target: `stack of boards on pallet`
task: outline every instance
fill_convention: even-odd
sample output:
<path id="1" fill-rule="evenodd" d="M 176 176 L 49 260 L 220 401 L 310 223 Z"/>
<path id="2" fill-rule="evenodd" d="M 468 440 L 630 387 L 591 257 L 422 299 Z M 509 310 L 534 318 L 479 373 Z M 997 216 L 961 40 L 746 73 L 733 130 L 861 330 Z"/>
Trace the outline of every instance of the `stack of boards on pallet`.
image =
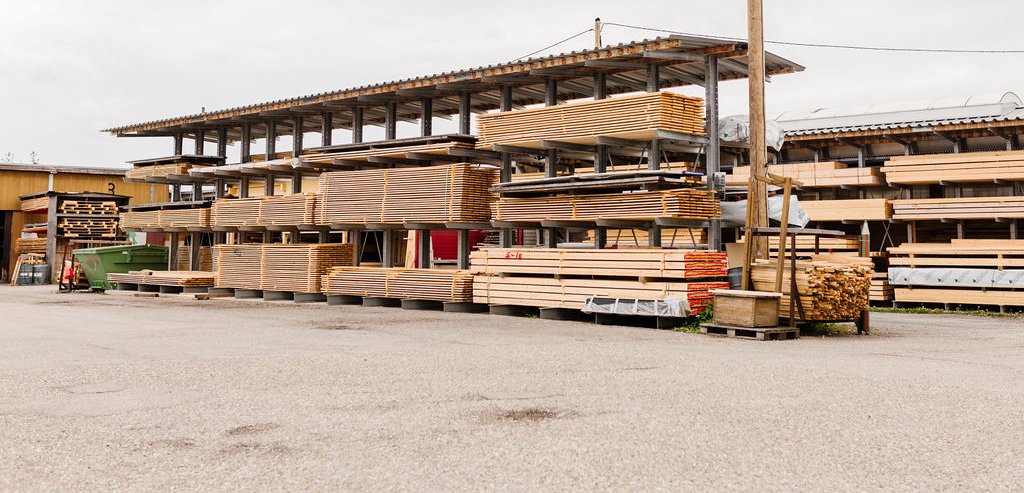
<path id="1" fill-rule="evenodd" d="M 58 206 L 57 235 L 74 238 L 115 238 L 118 233 L 118 217 L 117 205 L 116 201 L 80 199 L 63 199 Z"/>
<path id="2" fill-rule="evenodd" d="M 888 279 L 894 290 L 894 301 L 916 303 L 943 303 L 997 306 L 1024 306 L 1024 292 L 1018 290 L 1024 283 L 1024 240 L 953 239 L 950 243 L 907 243 L 889 249 L 889 262 Z"/>
<path id="3" fill-rule="evenodd" d="M 995 180 L 1014 181 L 1024 181 L 1024 151 L 996 151 L 985 152 L 900 156 L 891 157 L 880 170 L 885 173 L 886 181 L 892 184 L 913 185 L 940 184 L 940 182 L 959 183 L 991 183 Z"/>
<path id="4" fill-rule="evenodd" d="M 323 294 L 330 296 L 334 295 L 422 300 L 450 302 L 473 302 L 473 273 L 466 271 L 439 269 L 414 269 L 367 267 L 335 267 L 323 278 Z"/>
<path id="5" fill-rule="evenodd" d="M 601 219 L 620 219 L 653 220 L 659 218 L 669 218 L 703 220 L 718 219 L 721 215 L 720 204 L 712 191 L 700 189 L 679 189 L 663 191 L 580 195 L 559 195 L 548 197 L 527 197 L 521 198 L 503 197 L 495 203 L 492 219 L 496 221 L 520 222 L 561 221 L 593 221 Z"/>
<path id="6" fill-rule="evenodd" d="M 679 300 L 683 311 L 678 316 L 700 313 L 711 300 L 710 290 L 728 288 L 729 283 L 718 280 L 725 276 L 727 268 L 726 254 L 697 250 L 634 249 L 617 250 L 516 248 L 485 248 L 471 253 L 472 271 L 480 273 L 473 280 L 474 301 L 478 303 L 582 310 L 589 298 L 607 298 L 629 300 L 660 301 Z"/>
<path id="7" fill-rule="evenodd" d="M 399 225 L 409 223 L 489 222 L 492 195 L 489 189 L 496 181 L 498 172 L 495 168 L 469 164 L 452 164 L 419 168 L 369 170 L 325 173 L 320 178 L 318 209 L 320 224 L 360 224 L 377 223 Z"/>
<path id="8" fill-rule="evenodd" d="M 769 173 L 785 177 L 790 177 L 803 188 L 834 188 L 848 186 L 880 186 L 884 185 L 879 167 L 848 167 L 845 163 L 837 162 L 819 162 L 812 163 L 771 164 L 767 167 Z M 747 184 L 750 178 L 750 166 L 736 166 L 726 178 L 726 184 L 739 186 Z"/>
<path id="9" fill-rule="evenodd" d="M 213 287 L 215 282 L 215 273 L 211 272 L 181 270 L 177 271 L 163 271 L 143 270 L 141 271 L 130 271 L 126 273 L 109 273 L 107 277 L 108 281 L 120 284 L 152 285 L 161 286 L 188 287 Z"/>
<path id="10" fill-rule="evenodd" d="M 663 130 L 700 135 L 704 134 L 703 99 L 666 92 L 657 92 L 645 94 L 611 98 L 600 100 L 505 112 L 483 114 L 478 117 L 479 147 L 500 144 L 534 145 L 539 147 L 541 140 L 559 140 L 576 143 L 593 144 L 594 136 L 612 136 L 645 140 L 652 140 L 655 130 Z"/>
<path id="11" fill-rule="evenodd" d="M 329 244 L 261 244 L 217 245 L 214 251 L 214 262 L 217 272 L 217 287 L 227 288 L 304 293 L 321 293 L 321 278 L 335 266 L 352 266 L 354 262 L 354 247 L 349 243 Z"/>
<path id="12" fill-rule="evenodd" d="M 812 256 L 811 260 L 797 260 L 796 265 L 796 282 L 800 303 L 803 308 L 803 315 L 801 319 L 799 309 L 794 305 L 794 317 L 806 321 L 848 321 L 858 319 L 868 306 L 870 289 L 873 273 L 872 261 L 868 258 L 828 255 Z M 751 267 L 751 279 L 754 291 L 775 292 L 776 261 L 757 260 Z M 789 319 L 792 288 L 790 267 L 788 261 L 783 271 L 782 295 L 779 306 L 779 317 Z"/>

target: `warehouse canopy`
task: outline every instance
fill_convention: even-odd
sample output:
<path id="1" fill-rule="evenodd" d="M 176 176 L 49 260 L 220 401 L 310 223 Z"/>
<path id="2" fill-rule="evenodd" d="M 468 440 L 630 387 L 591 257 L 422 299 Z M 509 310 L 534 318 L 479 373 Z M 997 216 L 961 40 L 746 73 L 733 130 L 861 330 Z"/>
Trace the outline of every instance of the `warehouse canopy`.
<path id="1" fill-rule="evenodd" d="M 289 125 L 288 119 L 301 122 L 303 132 L 320 132 L 326 119 L 331 128 L 351 128 L 356 107 L 362 111 L 364 124 L 381 125 L 385 122 L 386 105 L 393 104 L 399 121 L 417 121 L 421 115 L 424 99 L 432 99 L 432 116 L 446 118 L 460 112 L 460 94 L 472 94 L 469 111 L 477 113 L 498 109 L 501 105 L 503 91 L 511 87 L 513 107 L 544 103 L 548 81 L 556 80 L 558 100 L 593 97 L 597 78 L 605 79 L 608 95 L 647 90 L 655 80 L 659 88 L 704 84 L 706 57 L 719 59 L 719 80 L 742 79 L 748 76 L 747 43 L 709 37 L 671 36 L 648 40 L 504 63 L 322 93 L 111 128 L 103 130 L 118 136 L 157 136 L 227 128 L 229 142 L 241 139 L 240 125 L 252 123 L 252 139 L 266 134 L 268 120 L 278 120 L 277 127 Z M 802 71 L 803 67 L 777 55 L 766 53 L 766 72 L 770 75 Z M 207 138 L 212 140 L 212 132 L 207 132 Z"/>

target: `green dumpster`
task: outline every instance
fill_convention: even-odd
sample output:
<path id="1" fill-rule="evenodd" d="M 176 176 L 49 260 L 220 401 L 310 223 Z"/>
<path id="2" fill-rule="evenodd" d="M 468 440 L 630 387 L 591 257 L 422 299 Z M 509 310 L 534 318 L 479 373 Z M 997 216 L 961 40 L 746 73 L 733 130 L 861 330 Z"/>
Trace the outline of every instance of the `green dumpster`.
<path id="1" fill-rule="evenodd" d="M 92 289 L 113 289 L 114 285 L 107 280 L 107 273 L 125 273 L 138 270 L 167 270 L 168 252 L 167 247 L 152 245 L 126 245 L 79 249 L 74 250 L 74 254 L 90 284 Z"/>

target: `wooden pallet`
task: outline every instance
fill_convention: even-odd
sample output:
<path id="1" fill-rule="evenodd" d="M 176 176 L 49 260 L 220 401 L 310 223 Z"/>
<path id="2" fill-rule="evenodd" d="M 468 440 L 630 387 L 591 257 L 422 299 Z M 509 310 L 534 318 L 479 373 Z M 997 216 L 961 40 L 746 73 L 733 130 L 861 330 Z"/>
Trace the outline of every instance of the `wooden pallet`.
<path id="1" fill-rule="evenodd" d="M 630 96 L 614 97 L 606 99 L 514 111 L 483 114 L 478 117 L 479 146 L 489 146 L 497 144 L 531 145 L 547 139 L 553 139 L 569 141 L 601 135 L 610 135 L 659 129 L 699 135 L 704 134 L 703 99 L 667 92 L 657 92 Z"/>
<path id="2" fill-rule="evenodd" d="M 847 186 L 883 186 L 884 182 L 879 167 L 848 167 L 845 163 L 837 162 L 810 163 L 768 164 L 768 171 L 773 174 L 793 178 L 801 188 L 835 188 Z M 726 176 L 726 184 L 732 186 L 746 185 L 750 178 L 750 166 L 739 166 L 733 168 L 732 172 Z"/>
<path id="3" fill-rule="evenodd" d="M 790 327 L 757 328 L 732 326 L 712 324 L 701 324 L 701 332 L 704 334 L 722 336 L 734 338 L 766 341 L 771 340 L 790 340 L 799 338 L 799 329 Z"/>
<path id="4" fill-rule="evenodd" d="M 602 250 L 582 249 L 514 248 L 484 248 L 470 253 L 471 271 L 494 275 L 524 274 L 543 275 L 645 278 L 692 279 L 726 276 L 728 267 L 726 254 L 701 250 L 631 249 L 608 249 Z"/>
<path id="5" fill-rule="evenodd" d="M 409 223 L 484 222 L 489 220 L 492 195 L 488 190 L 497 180 L 497 169 L 467 164 L 453 164 L 418 168 L 369 170 L 325 173 L 321 177 L 318 193 L 318 220 L 319 224 L 364 223 L 402 224 Z"/>
<path id="6" fill-rule="evenodd" d="M 473 302 L 473 274 L 468 271 L 437 269 L 417 269 L 362 267 L 336 267 L 323 277 L 323 294 L 335 295 L 425 300 L 451 302 Z"/>
<path id="7" fill-rule="evenodd" d="M 679 218 L 701 220 L 708 220 L 721 217 L 720 205 L 712 191 L 700 189 L 680 189 L 667 191 L 581 195 L 560 195 L 548 197 L 508 198 L 504 197 L 493 204 L 492 219 L 498 221 L 525 222 L 537 222 L 549 220 L 564 220 L 591 221 L 599 219 L 622 219 L 653 220 L 657 218 Z"/>
<path id="8" fill-rule="evenodd" d="M 896 156 L 889 159 L 881 169 L 888 183 L 908 185 L 939 184 L 943 182 L 956 183 L 991 183 L 995 180 L 1012 181 L 1024 181 L 1024 151 L 996 151 L 992 152 L 981 152 L 903 156 Z"/>

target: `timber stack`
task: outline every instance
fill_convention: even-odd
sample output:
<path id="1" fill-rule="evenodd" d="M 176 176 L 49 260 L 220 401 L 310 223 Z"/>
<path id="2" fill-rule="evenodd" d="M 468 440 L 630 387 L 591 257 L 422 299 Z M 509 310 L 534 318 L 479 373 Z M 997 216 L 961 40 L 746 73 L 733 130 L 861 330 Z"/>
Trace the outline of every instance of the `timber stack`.
<path id="1" fill-rule="evenodd" d="M 351 243 L 326 244 L 261 244 L 217 245 L 214 250 L 214 261 L 217 272 L 217 287 L 303 293 L 321 293 L 321 278 L 333 267 L 354 265 L 354 249 Z"/>
<path id="2" fill-rule="evenodd" d="M 323 294 L 330 296 L 338 295 L 452 302 L 473 302 L 473 276 L 472 272 L 443 269 L 419 269 L 360 267 L 334 267 L 323 279 Z"/>
<path id="3" fill-rule="evenodd" d="M 287 226 L 294 227 L 300 225 L 311 225 L 316 223 L 316 193 L 298 193 L 296 194 L 263 197 L 260 203 L 259 214 L 257 223 L 262 226 Z"/>
<path id="4" fill-rule="evenodd" d="M 1017 290 L 1024 284 L 1024 240 L 991 240 L 955 239 L 948 243 L 906 243 L 890 249 L 888 280 L 893 287 L 894 298 L 896 302 L 958 304 L 996 306 L 1024 306 L 1024 293 Z"/>
<path id="5" fill-rule="evenodd" d="M 684 189 L 644 192 L 580 195 L 557 195 L 549 197 L 503 197 L 494 204 L 493 221 L 538 222 L 547 220 L 590 221 L 601 219 L 622 219 L 651 220 L 662 218 L 705 220 L 718 219 L 721 214 L 720 204 L 713 191 L 700 189 Z"/>
<path id="6" fill-rule="evenodd" d="M 258 227 L 264 197 L 255 197 L 257 198 L 219 199 L 213 203 L 210 219 L 211 226 L 215 229 L 226 230 L 247 227 Z"/>
<path id="7" fill-rule="evenodd" d="M 803 310 L 802 318 L 800 308 L 794 306 L 794 316 L 803 321 L 841 321 L 856 320 L 868 306 L 870 289 L 873 272 L 870 258 L 828 256 L 796 261 L 796 284 L 799 303 Z M 775 292 L 776 265 L 774 261 L 758 260 L 751 267 L 751 278 L 755 291 Z M 792 272 L 788 261 L 783 271 L 782 294 L 779 305 L 780 318 L 789 318 L 792 288 Z"/>

